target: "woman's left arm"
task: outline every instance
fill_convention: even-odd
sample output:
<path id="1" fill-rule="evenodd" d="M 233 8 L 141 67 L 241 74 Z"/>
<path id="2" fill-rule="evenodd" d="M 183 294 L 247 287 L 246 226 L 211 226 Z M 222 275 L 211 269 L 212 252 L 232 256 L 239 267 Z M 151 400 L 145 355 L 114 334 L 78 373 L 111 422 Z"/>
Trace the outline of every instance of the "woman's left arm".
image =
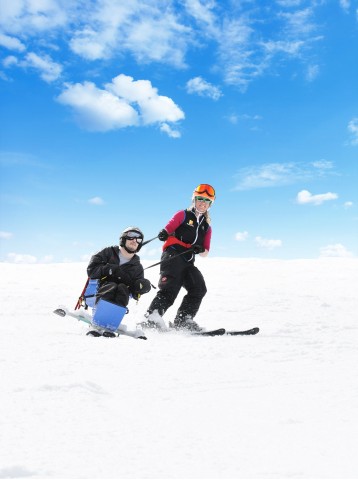
<path id="1" fill-rule="evenodd" d="M 208 254 L 210 250 L 210 249 L 212 230 L 211 226 L 210 225 L 204 237 L 203 244 L 204 249 L 205 247 L 205 251 L 199 254 L 202 257 L 206 257 Z"/>

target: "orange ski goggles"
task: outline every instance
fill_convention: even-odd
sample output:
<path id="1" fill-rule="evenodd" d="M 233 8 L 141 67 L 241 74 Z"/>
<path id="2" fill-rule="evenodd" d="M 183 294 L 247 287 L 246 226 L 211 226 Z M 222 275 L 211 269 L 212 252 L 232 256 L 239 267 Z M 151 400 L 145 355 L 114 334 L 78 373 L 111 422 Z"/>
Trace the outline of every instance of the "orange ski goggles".
<path id="1" fill-rule="evenodd" d="M 207 184 L 199 184 L 194 191 L 194 193 L 200 195 L 207 194 L 210 199 L 214 200 L 215 198 L 215 190 L 211 185 Z"/>

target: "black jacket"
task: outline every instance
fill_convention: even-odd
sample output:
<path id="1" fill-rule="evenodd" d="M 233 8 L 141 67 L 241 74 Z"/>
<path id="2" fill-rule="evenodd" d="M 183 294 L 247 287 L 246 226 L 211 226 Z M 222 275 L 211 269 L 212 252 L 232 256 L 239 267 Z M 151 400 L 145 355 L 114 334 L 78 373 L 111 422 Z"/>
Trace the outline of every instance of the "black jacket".
<path id="1" fill-rule="evenodd" d="M 204 239 L 210 227 L 204 216 L 200 216 L 198 220 L 193 209 L 185 209 L 187 210 L 177 212 L 166 226 L 165 228 L 169 234 L 172 234 L 165 243 L 163 247 L 164 252 L 163 255 L 168 248 L 181 254 L 187 250 L 189 246 L 194 245 L 192 244 L 203 246 L 204 244 Z M 182 260 L 187 262 L 194 263 L 195 259 L 195 256 L 191 251 L 181 256 Z M 179 242 L 183 242 L 188 245 L 183 247 Z M 182 219 L 182 213 L 184 216 Z"/>
<path id="2" fill-rule="evenodd" d="M 188 209 L 184 211 L 185 213 L 184 221 L 176 228 L 175 233 L 175 237 L 180 240 L 186 243 L 191 244 L 203 245 L 203 242 L 205 235 L 209 228 L 209 225 L 206 220 L 205 217 L 201 216 L 199 222 L 193 209 Z"/>
<path id="3" fill-rule="evenodd" d="M 135 255 L 126 263 L 120 266 L 119 253 L 119 246 L 112 246 L 105 248 L 94 255 L 92 257 L 87 268 L 87 274 L 92 279 L 100 279 L 100 285 L 107 282 L 113 282 L 127 285 L 131 289 L 133 289 L 136 281 L 144 278 L 143 266 L 141 265 L 139 256 Z"/>

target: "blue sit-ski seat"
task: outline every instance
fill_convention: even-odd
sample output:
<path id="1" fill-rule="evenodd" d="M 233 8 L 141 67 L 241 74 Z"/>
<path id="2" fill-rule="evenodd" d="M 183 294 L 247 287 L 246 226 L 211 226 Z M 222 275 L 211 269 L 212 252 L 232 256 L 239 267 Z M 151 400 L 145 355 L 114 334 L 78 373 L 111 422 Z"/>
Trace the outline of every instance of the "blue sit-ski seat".
<path id="1" fill-rule="evenodd" d="M 96 304 L 96 296 L 99 284 L 99 279 L 89 279 L 85 292 L 83 296 L 86 306 L 92 308 L 92 321 L 93 325 L 112 331 L 115 331 L 119 326 L 124 316 L 129 310 L 125 307 L 121 306 L 100 298 Z"/>
<path id="2" fill-rule="evenodd" d="M 128 308 L 110 302 L 106 300 L 100 299 L 94 307 L 92 311 L 92 321 L 93 325 L 103 328 L 107 330 L 113 331 L 117 330 L 125 314 L 128 313 Z"/>

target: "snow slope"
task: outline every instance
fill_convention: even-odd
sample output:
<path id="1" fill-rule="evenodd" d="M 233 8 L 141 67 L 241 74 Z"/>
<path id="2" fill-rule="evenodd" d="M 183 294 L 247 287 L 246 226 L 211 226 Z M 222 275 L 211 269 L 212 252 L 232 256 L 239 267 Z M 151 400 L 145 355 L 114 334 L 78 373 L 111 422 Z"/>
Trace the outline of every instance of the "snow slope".
<path id="1" fill-rule="evenodd" d="M 244 329 L 259 325 L 261 332 L 253 337 L 187 337 L 183 335 L 148 333 L 148 340 L 92 338 L 86 336 L 87 326 L 70 318 L 60 318 L 51 312 L 61 303 L 73 308 L 86 278 L 86 264 L 1 265 L 1 311 L 0 364 L 1 375 L 0 478 L 251 478 L 358 478 L 358 464 L 356 452 L 358 425 L 358 258 L 278 261 L 277 260 L 206 258 L 196 262 L 207 280 L 208 292 L 196 319 L 202 326 Z M 125 322 L 130 329 L 141 319 L 155 292 L 151 291 L 136 304 L 132 301 Z M 157 284 L 159 268 L 146 271 L 151 282 Z M 175 311 L 173 306 L 166 314 L 166 321 L 173 319 Z"/>

